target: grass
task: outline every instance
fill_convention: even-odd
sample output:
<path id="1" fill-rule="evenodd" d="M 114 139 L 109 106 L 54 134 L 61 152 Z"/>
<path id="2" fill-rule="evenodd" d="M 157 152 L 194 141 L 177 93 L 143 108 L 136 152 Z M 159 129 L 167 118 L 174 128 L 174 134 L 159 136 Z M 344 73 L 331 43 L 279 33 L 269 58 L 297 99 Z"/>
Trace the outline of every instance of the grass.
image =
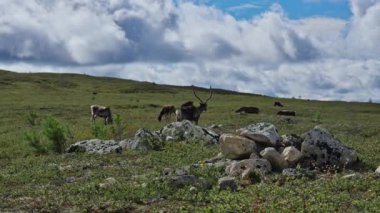
<path id="1" fill-rule="evenodd" d="M 161 106 L 169 104 L 178 106 L 189 100 L 197 101 L 189 87 L 178 87 L 110 78 L 95 77 L 71 74 L 23 74 L 0 71 L 0 211 L 72 211 L 76 212 L 91 211 L 146 211 L 156 212 L 160 210 L 202 212 L 294 212 L 305 211 L 316 212 L 347 211 L 352 212 L 361 211 L 376 212 L 380 210 L 380 181 L 372 177 L 372 173 L 380 164 L 380 105 L 372 103 L 326 102 L 276 98 L 217 90 L 209 102 L 208 111 L 201 116 L 199 124 L 204 127 L 213 124 L 223 124 L 222 132 L 234 132 L 238 128 L 257 122 L 269 122 L 275 124 L 281 134 L 295 133 L 302 134 L 316 125 L 321 125 L 329 130 L 346 145 L 358 151 L 363 166 L 360 170 L 363 174 L 354 179 L 344 179 L 340 177 L 352 171 L 347 171 L 337 174 L 326 174 L 325 178 L 316 180 L 294 179 L 284 179 L 278 174 L 273 174 L 268 182 L 252 185 L 237 192 L 219 191 L 215 186 L 217 179 L 223 175 L 221 169 L 203 167 L 191 169 L 191 173 L 204 177 L 215 185 L 211 190 L 191 192 L 189 187 L 179 188 L 172 188 L 164 182 L 157 180 L 164 168 L 180 168 L 212 157 L 219 152 L 218 146 L 204 146 L 201 142 L 187 143 L 170 142 L 160 151 L 143 152 L 128 150 L 119 155 L 57 154 L 53 152 L 39 153 L 25 141 L 25 134 L 32 132 L 43 132 L 43 120 L 53 116 L 65 131 L 67 144 L 86 139 L 94 138 L 94 131 L 91 125 L 89 105 L 94 104 L 110 106 L 114 114 L 119 116 L 119 127 L 103 127 L 101 119 L 96 120 L 97 125 L 101 127 L 103 136 L 116 137 L 114 131 L 118 131 L 117 137 L 132 137 L 139 128 L 158 130 L 167 123 L 156 121 Z M 297 116 L 291 123 L 275 115 L 279 109 L 272 106 L 275 100 L 285 104 L 284 108 L 296 111 Z M 259 115 L 235 115 L 234 111 L 242 106 L 255 106 L 261 109 Z M 115 178 L 117 183 L 109 188 L 100 188 L 99 184 L 109 177 Z M 197 88 L 200 97 L 208 97 L 208 89 Z M 42 145 L 50 142 L 42 140 Z"/>

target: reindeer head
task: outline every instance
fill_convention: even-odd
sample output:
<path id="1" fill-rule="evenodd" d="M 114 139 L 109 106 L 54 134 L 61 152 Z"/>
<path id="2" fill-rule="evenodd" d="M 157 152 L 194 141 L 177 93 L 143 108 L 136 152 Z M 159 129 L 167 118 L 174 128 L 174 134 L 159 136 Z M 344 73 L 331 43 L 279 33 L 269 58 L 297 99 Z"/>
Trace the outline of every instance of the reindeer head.
<path id="1" fill-rule="evenodd" d="M 200 102 L 199 110 L 202 111 L 207 111 L 207 103 L 212 97 L 213 92 L 211 86 L 210 87 L 210 96 L 205 100 L 207 101 L 203 101 L 201 98 L 200 99 L 197 95 L 194 89 L 193 90 L 194 95 Z"/>

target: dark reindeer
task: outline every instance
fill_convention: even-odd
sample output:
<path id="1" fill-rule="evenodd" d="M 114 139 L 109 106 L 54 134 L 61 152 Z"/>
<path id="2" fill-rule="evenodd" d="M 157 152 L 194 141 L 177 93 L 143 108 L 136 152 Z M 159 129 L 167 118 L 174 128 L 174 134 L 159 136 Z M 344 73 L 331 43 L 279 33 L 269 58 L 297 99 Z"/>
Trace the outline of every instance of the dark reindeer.
<path id="1" fill-rule="evenodd" d="M 282 110 L 278 111 L 277 115 L 288 116 L 296 116 L 296 112 L 295 111 L 285 110 Z"/>
<path id="2" fill-rule="evenodd" d="M 284 107 L 282 103 L 277 101 L 275 101 L 274 104 L 274 106 L 283 107 Z"/>
<path id="3" fill-rule="evenodd" d="M 110 124 L 112 124 L 113 120 L 112 118 L 112 114 L 110 109 L 111 108 L 97 105 L 91 105 L 90 107 L 91 111 L 92 123 L 95 124 L 95 119 L 96 117 L 100 117 L 104 118 L 104 123 L 105 125 Z"/>
<path id="4" fill-rule="evenodd" d="M 158 117 L 158 121 L 160 121 L 161 123 L 162 117 L 168 118 L 173 114 L 175 114 L 176 110 L 175 106 L 169 105 L 165 106 L 163 106 Z"/>
<path id="5" fill-rule="evenodd" d="M 194 90 L 193 88 L 193 90 L 194 96 L 200 101 L 200 105 L 198 107 L 194 106 L 193 102 L 191 101 L 189 101 L 181 105 L 181 108 L 176 110 L 177 120 L 178 121 L 186 120 L 193 121 L 194 121 L 197 126 L 198 122 L 198 121 L 202 112 L 207 111 L 207 102 L 212 98 L 213 92 L 210 86 L 210 94 L 208 98 L 204 101 L 200 98 L 199 98 Z"/>
<path id="6" fill-rule="evenodd" d="M 243 107 L 239 108 L 239 109 L 235 111 L 235 113 L 240 114 L 258 114 L 259 112 L 259 108 L 255 107 Z"/>

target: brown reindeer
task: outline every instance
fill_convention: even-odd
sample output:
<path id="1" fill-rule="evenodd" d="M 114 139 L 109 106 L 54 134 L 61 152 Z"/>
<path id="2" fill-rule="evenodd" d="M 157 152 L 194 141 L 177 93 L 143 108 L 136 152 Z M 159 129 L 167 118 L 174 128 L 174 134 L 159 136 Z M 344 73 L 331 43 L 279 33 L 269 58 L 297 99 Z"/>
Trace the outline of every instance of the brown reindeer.
<path id="1" fill-rule="evenodd" d="M 168 106 L 163 106 L 158 117 L 158 121 L 160 121 L 161 123 L 162 117 L 169 118 L 173 113 L 174 115 L 176 110 L 175 106 L 171 105 L 166 105 Z"/>
<path id="2" fill-rule="evenodd" d="M 194 106 L 193 102 L 191 101 L 189 101 L 181 105 L 181 108 L 176 110 L 177 120 L 178 121 L 187 120 L 195 122 L 196 126 L 198 123 L 198 121 L 202 112 L 207 111 L 207 102 L 212 98 L 213 92 L 210 86 L 210 94 L 208 98 L 204 101 L 200 98 L 199 98 L 194 90 L 193 88 L 193 90 L 194 96 L 200 101 L 200 105 L 198 107 Z"/>
<path id="3" fill-rule="evenodd" d="M 96 117 L 100 117 L 104 118 L 104 123 L 105 125 L 110 124 L 112 124 L 113 121 L 112 116 L 111 109 L 108 107 L 101 106 L 97 105 L 92 105 L 90 106 L 91 112 L 92 121 L 93 125 L 95 123 L 95 119 Z"/>

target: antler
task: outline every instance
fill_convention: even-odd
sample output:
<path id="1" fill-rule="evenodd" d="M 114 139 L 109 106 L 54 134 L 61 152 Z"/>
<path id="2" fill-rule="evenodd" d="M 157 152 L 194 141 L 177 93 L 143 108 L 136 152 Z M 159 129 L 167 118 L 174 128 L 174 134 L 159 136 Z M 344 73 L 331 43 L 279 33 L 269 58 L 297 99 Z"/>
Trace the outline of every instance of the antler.
<path id="1" fill-rule="evenodd" d="M 213 92 L 211 86 L 210 87 L 210 95 L 206 100 L 205 102 L 203 101 L 202 100 L 200 97 L 198 97 L 194 89 L 193 87 L 193 92 L 196 98 L 202 103 L 206 103 L 212 98 Z"/>
<path id="2" fill-rule="evenodd" d="M 210 95 L 208 99 L 207 98 L 206 103 L 212 98 L 213 92 L 211 86 L 210 87 Z"/>
<path id="3" fill-rule="evenodd" d="M 198 97 L 193 87 L 193 92 L 196 98 L 202 103 L 204 102 L 201 100 L 202 99 Z"/>

